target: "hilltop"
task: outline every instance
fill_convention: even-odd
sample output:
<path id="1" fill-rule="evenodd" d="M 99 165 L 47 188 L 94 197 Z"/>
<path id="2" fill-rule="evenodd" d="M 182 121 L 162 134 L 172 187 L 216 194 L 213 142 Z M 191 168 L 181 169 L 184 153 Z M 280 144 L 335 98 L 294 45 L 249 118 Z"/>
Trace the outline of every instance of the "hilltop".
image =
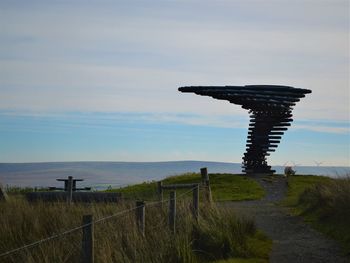
<path id="1" fill-rule="evenodd" d="M 22 186 L 29 186 L 33 187 L 38 186 L 60 186 L 55 181 L 56 178 L 71 176 L 86 179 L 79 185 L 84 186 L 92 186 L 98 189 L 105 189 L 110 185 L 113 187 L 118 187 L 130 184 L 140 183 L 144 181 L 159 180 L 169 176 L 177 175 L 189 172 L 198 172 L 201 167 L 207 167 L 210 173 L 230 173 L 237 174 L 241 173 L 241 164 L 237 163 L 214 162 L 202 161 L 170 161 L 168 162 L 60 162 L 26 163 L 0 163 L 0 182 L 11 185 Z M 324 175 L 345 174 L 350 171 L 350 167 L 305 166 L 296 166 L 297 174 L 305 174 Z M 273 168 L 279 173 L 283 173 L 284 166 L 274 166 Z"/>

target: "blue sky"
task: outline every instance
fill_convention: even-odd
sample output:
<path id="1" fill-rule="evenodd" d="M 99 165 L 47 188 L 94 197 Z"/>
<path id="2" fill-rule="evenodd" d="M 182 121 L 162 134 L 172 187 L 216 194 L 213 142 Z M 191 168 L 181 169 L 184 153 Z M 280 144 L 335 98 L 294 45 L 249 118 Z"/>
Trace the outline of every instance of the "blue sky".
<path id="1" fill-rule="evenodd" d="M 293 111 L 295 121 L 284 136 L 278 150 L 269 158 L 270 164 L 283 164 L 288 161 L 306 165 L 314 165 L 314 161 L 323 162 L 323 165 L 349 165 L 350 130 L 349 121 L 349 1 L 344 1 L 280 1 L 0 1 L 0 162 L 63 161 L 89 160 L 128 161 L 202 160 L 240 162 L 244 151 L 249 115 L 237 105 L 191 94 L 180 94 L 176 88 L 186 85 L 224 85 L 277 84 L 312 89 L 312 93 L 298 103 Z"/>

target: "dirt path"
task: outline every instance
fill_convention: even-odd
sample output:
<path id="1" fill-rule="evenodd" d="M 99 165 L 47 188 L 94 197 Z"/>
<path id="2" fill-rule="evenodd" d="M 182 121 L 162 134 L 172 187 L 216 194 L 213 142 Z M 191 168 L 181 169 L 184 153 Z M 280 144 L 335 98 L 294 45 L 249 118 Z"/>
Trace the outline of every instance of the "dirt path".
<path id="1" fill-rule="evenodd" d="M 265 181 L 261 176 L 254 178 L 265 188 L 267 195 L 263 200 L 255 201 L 229 202 L 222 204 L 225 206 L 233 207 L 243 214 L 250 216 L 254 216 L 258 227 L 264 231 L 273 241 L 273 246 L 270 258 L 270 263 L 295 263 L 299 262 L 308 263 L 319 263 L 323 262 L 327 263 L 350 262 L 350 259 L 342 256 L 339 246 L 333 241 L 328 239 L 322 234 L 316 231 L 302 221 L 301 217 L 292 216 L 288 214 L 287 208 L 281 207 L 274 204 L 283 198 L 287 190 L 286 179 L 282 177 L 276 179 L 272 182 Z"/>

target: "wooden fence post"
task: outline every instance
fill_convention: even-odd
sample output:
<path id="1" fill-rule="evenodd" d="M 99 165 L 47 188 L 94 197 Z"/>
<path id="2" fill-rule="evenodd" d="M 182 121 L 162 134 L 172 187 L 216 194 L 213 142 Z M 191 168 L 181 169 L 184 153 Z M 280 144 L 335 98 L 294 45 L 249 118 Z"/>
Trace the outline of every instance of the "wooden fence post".
<path id="1" fill-rule="evenodd" d="M 87 225 L 83 227 L 82 250 L 82 263 L 94 263 L 94 235 L 93 216 L 91 215 L 84 215 L 83 218 L 83 225 Z"/>
<path id="2" fill-rule="evenodd" d="M 4 188 L 0 182 L 0 201 L 2 200 L 4 201 L 8 201 L 8 196 L 5 189 Z"/>
<path id="3" fill-rule="evenodd" d="M 73 185 L 73 177 L 71 176 L 68 177 L 67 186 L 67 200 L 68 204 L 71 204 L 72 203 L 72 199 Z"/>
<path id="4" fill-rule="evenodd" d="M 193 190 L 193 214 L 194 218 L 198 221 L 199 215 L 199 184 L 197 184 L 197 185 Z"/>
<path id="5" fill-rule="evenodd" d="M 136 219 L 137 225 L 139 229 L 139 230 L 144 237 L 145 233 L 145 202 L 143 201 L 136 201 Z"/>
<path id="6" fill-rule="evenodd" d="M 206 199 L 210 204 L 212 201 L 212 197 L 211 193 L 210 182 L 208 172 L 206 167 L 200 169 L 201 173 L 202 183 L 204 185 L 205 189 L 205 195 Z"/>
<path id="7" fill-rule="evenodd" d="M 169 209 L 169 225 L 171 232 L 175 233 L 176 229 L 176 191 L 172 191 L 170 192 Z"/>
<path id="8" fill-rule="evenodd" d="M 202 184 L 205 185 L 206 181 L 209 180 L 207 169 L 205 166 L 204 168 L 202 168 L 200 169 L 202 181 Z"/>
<path id="9" fill-rule="evenodd" d="M 206 198 L 209 203 L 212 203 L 212 197 L 210 183 L 209 179 L 205 182 L 206 194 Z"/>
<path id="10" fill-rule="evenodd" d="M 160 206 L 162 209 L 163 205 L 163 192 L 162 183 L 163 185 L 162 181 L 159 181 L 157 184 L 158 189 L 157 193 L 158 191 L 158 199 L 160 202 Z"/>

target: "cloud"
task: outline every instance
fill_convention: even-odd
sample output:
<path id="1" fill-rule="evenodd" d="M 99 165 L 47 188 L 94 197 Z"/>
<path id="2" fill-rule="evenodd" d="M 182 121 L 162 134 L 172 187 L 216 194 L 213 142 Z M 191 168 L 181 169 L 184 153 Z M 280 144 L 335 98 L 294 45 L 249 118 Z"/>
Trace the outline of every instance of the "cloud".
<path id="1" fill-rule="evenodd" d="M 349 68 L 347 1 L 319 2 L 317 6 L 311 1 L 273 1 L 269 2 L 251 1 L 222 1 L 214 3 L 210 1 L 186 1 L 186 6 L 175 2 L 134 5 L 108 2 L 109 8 L 99 2 L 78 2 L 71 3 L 55 1 L 49 5 L 39 1 L 29 4 L 2 4 L 1 18 L 0 71 L 0 108 L 14 110 L 52 111 L 151 112 L 158 114 L 163 112 L 178 113 L 207 114 L 210 120 L 210 114 L 240 116 L 245 116 L 245 112 L 236 106 L 206 98 L 177 92 L 177 87 L 185 85 L 212 85 L 281 84 L 313 89 L 313 93 L 301 101 L 295 108 L 296 118 L 349 120 L 348 72 Z M 200 123 L 204 120 L 195 120 Z"/>
<path id="2" fill-rule="evenodd" d="M 211 127 L 246 130 L 248 126 L 249 120 L 248 114 L 240 117 L 229 115 L 213 114 L 163 113 L 151 113 L 111 112 L 95 113 L 91 112 L 79 113 L 75 112 L 67 113 L 53 113 L 2 111 L 0 114 L 0 118 L 3 119 L 0 125 L 0 130 L 12 130 L 34 132 L 41 132 L 49 130 L 56 132 L 66 132 L 73 128 L 96 129 L 111 131 L 125 126 L 125 129 L 136 129 L 128 127 L 132 124 L 148 125 L 148 131 L 152 125 L 165 124 L 173 124 L 194 126 Z M 294 121 L 289 129 L 290 131 L 303 130 L 325 133 L 342 134 L 350 134 L 350 129 L 348 122 L 338 121 L 339 122 L 325 120 L 316 122 L 312 120 L 301 120 Z M 28 126 L 25 124 L 29 121 L 37 124 Z"/>
<path id="3" fill-rule="evenodd" d="M 346 134 L 350 134 L 350 127 L 336 127 L 323 125 L 321 126 L 307 125 L 303 125 L 297 124 L 293 126 L 293 128 L 319 132 L 328 133 Z"/>

